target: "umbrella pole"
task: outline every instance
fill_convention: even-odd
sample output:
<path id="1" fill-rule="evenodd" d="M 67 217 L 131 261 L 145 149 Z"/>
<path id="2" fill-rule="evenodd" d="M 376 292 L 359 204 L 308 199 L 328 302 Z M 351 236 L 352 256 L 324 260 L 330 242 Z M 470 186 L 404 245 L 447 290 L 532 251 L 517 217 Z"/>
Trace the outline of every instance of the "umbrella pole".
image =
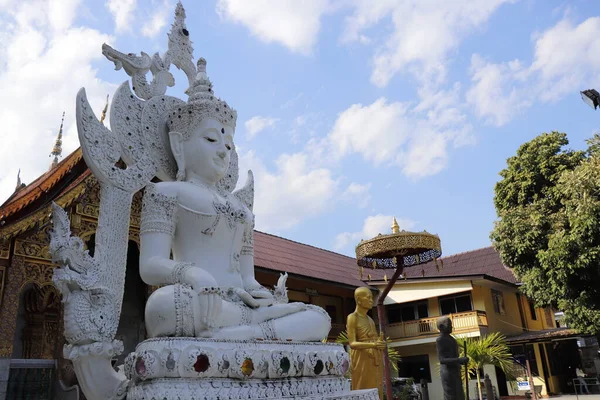
<path id="1" fill-rule="evenodd" d="M 386 396 L 387 400 L 392 400 L 391 373 L 386 332 L 385 331 L 386 322 L 385 314 L 384 301 L 386 297 L 403 271 L 403 257 L 397 257 L 397 268 L 391 279 L 388 282 L 387 286 L 379 296 L 377 304 L 377 310 L 380 329 L 381 334 L 386 342 L 386 347 L 383 353 L 384 371 L 384 375 L 386 390 Z"/>

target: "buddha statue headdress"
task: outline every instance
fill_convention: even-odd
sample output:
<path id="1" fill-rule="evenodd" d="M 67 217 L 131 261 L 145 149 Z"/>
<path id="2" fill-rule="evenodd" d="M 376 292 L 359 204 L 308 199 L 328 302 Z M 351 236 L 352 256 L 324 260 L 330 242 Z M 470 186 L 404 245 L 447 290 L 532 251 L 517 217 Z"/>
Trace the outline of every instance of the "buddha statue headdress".
<path id="1" fill-rule="evenodd" d="M 189 96 L 187 104 L 174 107 L 168 116 L 167 124 L 170 131 L 176 131 L 182 134 L 186 140 L 193 131 L 196 124 L 207 118 L 213 118 L 225 125 L 235 129 L 237 117 L 237 112 L 229 107 L 226 102 L 216 97 L 212 88 L 212 83 L 208 77 L 206 71 L 206 59 L 200 58 L 197 64 L 197 76 L 186 92 Z"/>

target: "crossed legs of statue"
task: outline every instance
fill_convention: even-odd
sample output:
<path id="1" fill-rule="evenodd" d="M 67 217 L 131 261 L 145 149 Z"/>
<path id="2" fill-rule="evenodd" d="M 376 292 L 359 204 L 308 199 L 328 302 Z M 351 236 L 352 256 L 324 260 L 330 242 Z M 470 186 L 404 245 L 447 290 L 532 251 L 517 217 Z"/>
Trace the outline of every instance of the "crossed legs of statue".
<path id="1" fill-rule="evenodd" d="M 148 300 L 145 315 L 147 330 L 150 337 L 167 336 L 178 336 L 214 338 L 234 340 L 243 340 L 261 338 L 268 340 L 280 339 L 282 340 L 317 341 L 326 337 L 330 329 L 330 320 L 325 311 L 317 307 L 300 303 L 275 304 L 253 309 L 240 302 L 222 301 L 222 308 L 212 327 L 207 324 L 206 318 L 201 318 L 200 303 L 204 299 L 192 290 L 181 285 L 169 285 L 159 289 L 152 294 Z"/>

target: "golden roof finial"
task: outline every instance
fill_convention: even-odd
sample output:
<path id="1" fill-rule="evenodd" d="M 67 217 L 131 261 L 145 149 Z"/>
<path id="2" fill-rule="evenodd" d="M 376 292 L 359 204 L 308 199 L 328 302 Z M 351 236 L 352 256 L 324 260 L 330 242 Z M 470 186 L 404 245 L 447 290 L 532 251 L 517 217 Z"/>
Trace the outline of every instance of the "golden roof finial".
<path id="1" fill-rule="evenodd" d="M 50 157 L 54 155 L 54 159 L 50 167 L 50 169 L 54 168 L 58 163 L 58 157 L 62 156 L 62 142 L 63 126 L 65 113 L 63 110 L 62 118 L 58 134 L 53 148 L 50 154 Z"/>
<path id="2" fill-rule="evenodd" d="M 393 223 L 391 229 L 392 227 L 392 234 L 395 234 L 400 233 L 400 228 L 398 223 L 395 217 L 393 219 Z"/>
<path id="3" fill-rule="evenodd" d="M 109 94 L 108 96 L 108 93 L 106 97 L 106 101 L 105 105 L 101 114 L 100 122 L 103 123 L 104 123 L 104 119 L 105 120 L 108 107 Z"/>

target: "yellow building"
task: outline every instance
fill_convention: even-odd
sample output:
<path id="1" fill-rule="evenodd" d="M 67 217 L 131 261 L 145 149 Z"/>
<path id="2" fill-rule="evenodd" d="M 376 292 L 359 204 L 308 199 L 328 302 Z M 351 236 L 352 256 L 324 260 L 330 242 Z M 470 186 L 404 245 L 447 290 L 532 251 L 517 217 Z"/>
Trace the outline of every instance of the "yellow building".
<path id="1" fill-rule="evenodd" d="M 593 353 L 596 358 L 597 342 L 583 338 L 571 329 L 557 327 L 553 309 L 537 307 L 519 292 L 519 283 L 511 271 L 502 265 L 500 256 L 490 247 L 442 258 L 437 264 L 431 263 L 405 270 L 406 279 L 400 279 L 385 300 L 388 321 L 387 335 L 402 357 L 399 367 L 399 377 L 413 377 L 418 381 L 423 378 L 429 382 L 430 399 L 441 399 L 442 395 L 435 341 L 439 333 L 436 327 L 436 319 L 443 315 L 449 315 L 453 322 L 454 334 L 461 337 L 476 337 L 493 332 L 500 332 L 507 336 L 515 362 L 513 374 L 526 380 L 525 360 L 529 360 L 535 384 L 544 396 L 551 393 L 574 393 L 573 382 L 577 368 L 585 369 L 589 375 L 597 375 L 593 363 L 586 362 L 584 353 Z M 524 395 L 525 391 L 518 391 L 515 383 L 507 382 L 503 373 L 492 366 L 485 366 L 483 373 L 489 375 L 498 396 Z M 387 285 L 386 281 L 370 281 L 371 285 L 381 290 Z M 470 382 L 470 398 L 476 398 L 475 379 Z"/>

